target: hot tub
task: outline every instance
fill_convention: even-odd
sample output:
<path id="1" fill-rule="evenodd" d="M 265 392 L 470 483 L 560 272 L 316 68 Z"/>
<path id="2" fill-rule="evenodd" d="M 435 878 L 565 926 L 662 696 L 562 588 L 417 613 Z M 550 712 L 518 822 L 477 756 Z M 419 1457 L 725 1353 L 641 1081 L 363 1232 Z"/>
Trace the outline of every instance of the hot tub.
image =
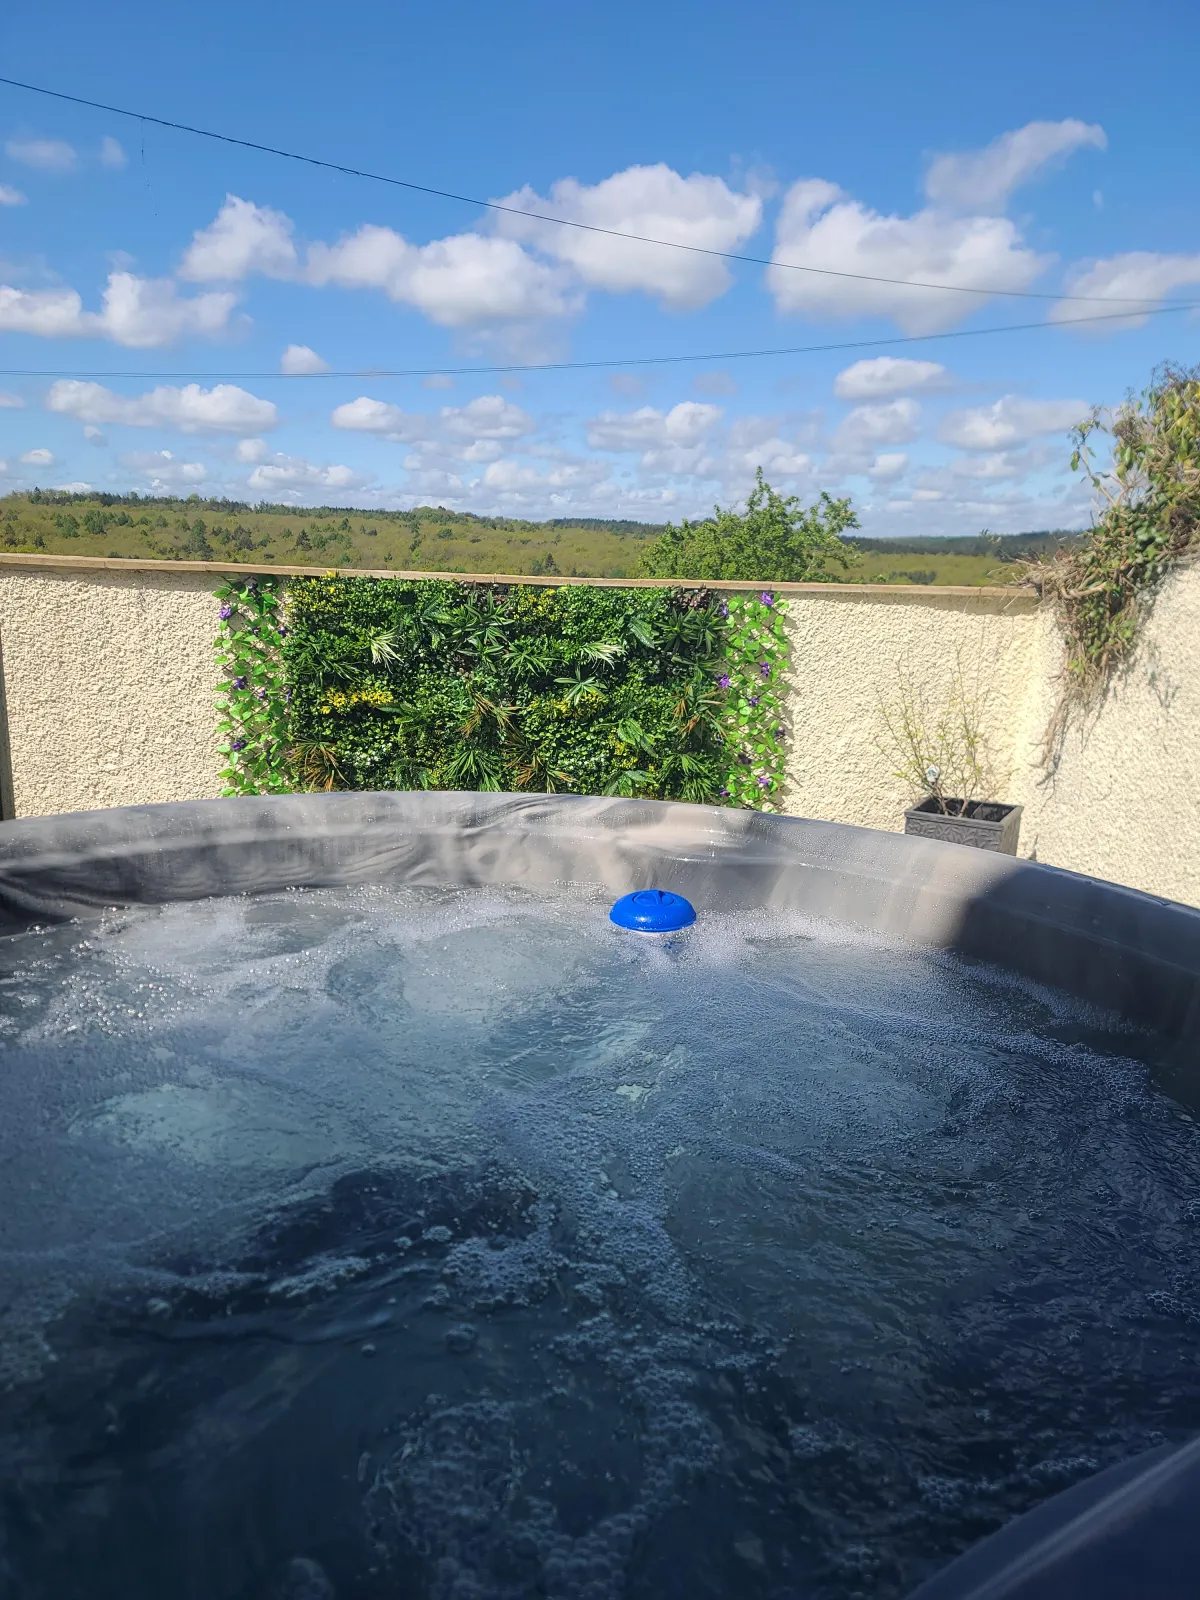
<path id="1" fill-rule="evenodd" d="M 0 834 L 4 1073 L 0 1088 L 0 1443 L 4 1464 L 0 1589 L 15 1596 L 187 1600 L 727 1596 L 938 1596 L 1183 1594 L 1197 1563 L 1200 1295 L 1200 913 L 1045 867 L 914 838 L 722 809 L 571 797 L 387 794 L 209 802 L 18 821 Z M 698 923 L 667 943 L 614 929 L 606 914 L 616 895 L 654 885 L 689 897 Z"/>

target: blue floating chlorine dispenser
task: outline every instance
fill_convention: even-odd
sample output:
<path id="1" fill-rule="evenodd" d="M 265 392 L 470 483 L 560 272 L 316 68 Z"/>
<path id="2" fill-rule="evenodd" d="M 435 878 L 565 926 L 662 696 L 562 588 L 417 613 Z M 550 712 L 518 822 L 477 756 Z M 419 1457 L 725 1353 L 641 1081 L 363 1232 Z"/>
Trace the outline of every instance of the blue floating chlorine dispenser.
<path id="1" fill-rule="evenodd" d="M 696 922 L 696 911 L 688 900 L 671 892 L 656 888 L 646 888 L 629 893 L 617 899 L 610 911 L 610 920 L 620 928 L 643 934 L 660 935 L 676 934 Z"/>

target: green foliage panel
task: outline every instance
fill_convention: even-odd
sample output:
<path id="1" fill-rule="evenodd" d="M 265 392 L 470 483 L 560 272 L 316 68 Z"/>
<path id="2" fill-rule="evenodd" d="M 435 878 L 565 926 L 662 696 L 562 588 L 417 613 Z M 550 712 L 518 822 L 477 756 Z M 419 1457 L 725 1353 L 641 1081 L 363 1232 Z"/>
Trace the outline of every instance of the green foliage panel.
<path id="1" fill-rule="evenodd" d="M 228 674 L 219 701 L 229 758 L 228 793 L 273 792 L 282 787 L 366 790 L 416 788 L 590 793 L 770 806 L 782 784 L 784 747 L 778 688 L 787 658 L 780 604 L 771 593 L 725 600 L 706 592 L 577 587 L 501 586 L 327 576 L 290 580 L 286 598 L 286 626 L 278 624 L 270 579 L 224 590 L 218 653 Z"/>

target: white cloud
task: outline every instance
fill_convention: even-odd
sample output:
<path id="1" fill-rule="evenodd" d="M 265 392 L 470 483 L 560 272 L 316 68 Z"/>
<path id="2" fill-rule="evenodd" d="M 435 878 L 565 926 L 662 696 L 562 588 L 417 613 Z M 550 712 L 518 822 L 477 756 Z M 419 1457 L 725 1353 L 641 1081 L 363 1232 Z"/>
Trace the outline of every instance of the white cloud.
<path id="1" fill-rule="evenodd" d="M 180 489 L 193 490 L 208 477 L 208 469 L 203 463 L 180 461 L 168 449 L 159 451 L 133 452 L 119 456 L 120 464 L 148 483 L 153 492 L 169 492 Z"/>
<path id="2" fill-rule="evenodd" d="M 902 475 L 908 466 L 909 458 L 903 451 L 894 453 L 884 453 L 877 456 L 868 471 L 868 476 L 877 481 L 884 482 L 891 481 Z"/>
<path id="3" fill-rule="evenodd" d="M 1071 428 L 1090 414 L 1090 406 L 1079 400 L 1034 400 L 1008 395 L 987 406 L 947 413 L 939 423 L 938 436 L 942 441 L 968 450 L 994 452 L 1037 437 L 1055 434 L 1067 434 Z"/>
<path id="4" fill-rule="evenodd" d="M 927 389 L 944 386 L 949 378 L 947 370 L 937 362 L 880 356 L 876 358 L 859 360 L 836 375 L 833 392 L 837 398 L 849 401 L 878 400 L 919 389 Z"/>
<path id="5" fill-rule="evenodd" d="M 304 458 L 277 454 L 270 463 L 256 465 L 248 480 L 249 488 L 259 492 L 273 494 L 309 489 L 351 490 L 361 488 L 367 480 L 346 465 L 317 466 Z"/>
<path id="6" fill-rule="evenodd" d="M 578 309 L 579 302 L 560 270 L 537 261 L 511 239 L 466 233 L 415 246 L 389 228 L 367 224 L 335 245 L 315 244 L 309 250 L 306 280 L 313 285 L 380 289 L 395 302 L 409 305 L 443 327 L 463 327 L 475 323 L 509 320 L 528 321 L 568 315 Z"/>
<path id="7" fill-rule="evenodd" d="M 611 472 L 606 464 L 593 460 L 572 460 L 560 463 L 542 473 L 530 466 L 505 459 L 496 461 L 486 467 L 481 480 L 482 486 L 509 495 L 526 495 L 592 487 L 608 478 Z"/>
<path id="8" fill-rule="evenodd" d="M 397 441 L 410 442 L 419 437 L 428 428 L 428 419 L 423 415 L 405 413 L 399 406 L 361 395 L 353 401 L 341 404 L 334 409 L 329 420 L 335 428 L 374 434 Z"/>
<path id="9" fill-rule="evenodd" d="M 652 166 L 633 166 L 589 187 L 570 177 L 554 182 L 546 199 L 527 186 L 502 200 L 504 205 L 544 213 L 587 226 L 569 227 L 502 214 L 495 219 L 498 230 L 507 237 L 522 239 L 571 267 L 586 285 L 614 293 L 645 292 L 675 310 L 692 310 L 711 302 L 733 282 L 727 266 L 719 259 L 661 245 L 639 243 L 586 229 L 603 229 L 715 251 L 733 251 L 757 230 L 763 212 L 759 195 L 735 193 L 718 177 L 695 173 L 685 178 L 662 162 Z"/>
<path id="10" fill-rule="evenodd" d="M 111 273 L 103 298 L 103 310 L 94 321 L 93 328 L 120 345 L 136 348 L 152 348 L 169 344 L 182 337 L 196 335 L 213 336 L 224 331 L 237 297 L 228 293 L 205 293 L 189 299 L 179 299 L 173 282 L 168 279 L 142 279 L 124 271 Z"/>
<path id="11" fill-rule="evenodd" d="M 262 460 L 269 450 L 265 440 L 259 438 L 244 438 L 238 442 L 234 450 L 234 458 L 239 462 L 247 464 L 254 464 Z"/>
<path id="12" fill-rule="evenodd" d="M 180 388 L 161 386 L 139 397 L 123 397 L 94 382 L 70 379 L 54 382 L 47 395 L 47 409 L 95 424 L 113 424 L 142 427 L 165 426 L 187 433 L 209 432 L 248 435 L 273 427 L 278 419 L 275 405 L 236 386 L 222 383 L 208 391 L 193 383 Z"/>
<path id="13" fill-rule="evenodd" d="M 589 421 L 587 438 L 592 448 L 617 452 L 654 449 L 669 446 L 692 447 L 698 445 L 724 414 L 720 408 L 711 404 L 687 401 L 678 403 L 666 413 L 651 407 L 644 407 L 629 413 L 604 412 Z"/>
<path id="14" fill-rule="evenodd" d="M 22 192 L 11 186 L 0 184 L 0 206 L 19 206 L 27 203 L 27 198 Z"/>
<path id="15" fill-rule="evenodd" d="M 411 306 L 442 326 L 459 327 L 492 321 L 529 321 L 566 315 L 578 309 L 579 300 L 561 270 L 538 261 L 512 240 L 468 232 L 417 246 L 386 226 L 366 225 L 332 245 L 316 241 L 309 246 L 303 266 L 293 238 L 294 224 L 285 214 L 229 194 L 212 225 L 196 232 L 180 267 L 180 276 L 193 281 L 234 281 L 256 273 L 279 279 L 304 281 L 313 286 L 379 289 L 397 303 Z"/>
<path id="16" fill-rule="evenodd" d="M 323 373 L 330 370 L 328 363 L 308 346 L 291 344 L 283 351 L 279 368 L 284 375 L 299 375 Z"/>
<path id="17" fill-rule="evenodd" d="M 72 493 L 79 494 L 91 492 L 93 487 L 91 483 L 82 481 L 76 481 L 56 486 L 59 492 L 64 493 Z"/>
<path id="18" fill-rule="evenodd" d="M 22 409 L 26 406 L 24 399 L 20 396 L 9 391 L 0 390 L 0 409 Z"/>
<path id="19" fill-rule="evenodd" d="M 105 136 L 100 143 L 99 158 L 102 165 L 110 169 L 119 170 L 127 165 L 128 158 L 122 145 L 112 136 Z"/>
<path id="20" fill-rule="evenodd" d="M 1162 254 L 1136 250 L 1098 261 L 1088 267 L 1075 270 L 1068 278 L 1067 291 L 1070 295 L 1110 298 L 1118 302 L 1107 308 L 1101 305 L 1088 306 L 1068 301 L 1057 302 L 1051 312 L 1051 320 L 1066 321 L 1108 311 L 1115 313 L 1122 311 L 1121 300 L 1142 301 L 1147 309 L 1157 306 L 1174 290 L 1200 284 L 1200 254 Z M 1129 319 L 1089 325 L 1082 331 L 1109 332 L 1143 324 L 1146 319 L 1131 306 Z"/>
<path id="21" fill-rule="evenodd" d="M 293 222 L 281 212 L 227 194 L 225 203 L 209 228 L 196 231 L 180 266 L 179 277 L 196 282 L 234 281 L 255 273 L 277 278 L 291 278 L 298 273 L 297 253 L 292 239 Z"/>
<path id="22" fill-rule="evenodd" d="M 498 395 L 480 396 L 462 408 L 442 407 L 438 416 L 446 430 L 454 436 L 475 439 L 512 439 L 534 432 L 536 425 L 532 417 L 520 407 Z"/>
<path id="23" fill-rule="evenodd" d="M 1103 128 L 1071 118 L 1058 122 L 1032 122 L 1019 129 L 1002 134 L 982 150 L 937 156 L 930 165 L 925 182 L 925 191 L 930 201 L 945 208 L 986 212 L 1002 209 L 1012 192 L 1051 164 L 1057 164 L 1076 151 L 1089 146 L 1103 151 L 1108 144 Z"/>
<path id="24" fill-rule="evenodd" d="M 155 348 L 187 335 L 217 335 L 225 330 L 236 299 L 231 293 L 205 293 L 190 299 L 180 299 L 170 279 L 143 279 L 122 270 L 110 273 L 100 313 L 84 312 L 80 295 L 70 288 L 29 291 L 0 284 L 0 331 L 24 333 L 45 337 L 104 337 L 130 348 Z"/>
<path id="25" fill-rule="evenodd" d="M 900 398 L 889 402 L 859 406 L 846 415 L 836 430 L 833 441 L 834 450 L 839 454 L 855 456 L 881 445 L 906 443 L 916 437 L 919 431 L 921 411 L 917 402 L 909 398 Z"/>
<path id="26" fill-rule="evenodd" d="M 487 448 L 534 432 L 535 421 L 520 407 L 498 395 L 481 396 L 462 407 L 442 407 L 436 414 L 404 412 L 399 406 L 364 396 L 335 408 L 330 419 L 335 428 L 374 434 L 397 442 L 441 445 L 443 453 L 449 453 L 461 460 L 491 460 L 500 451 Z"/>
<path id="27" fill-rule="evenodd" d="M 102 429 L 91 424 L 84 424 L 83 433 L 85 440 L 100 447 L 106 446 L 107 440 Z"/>
<path id="28" fill-rule="evenodd" d="M 421 387 L 430 390 L 448 390 L 454 388 L 454 379 L 448 375 L 440 374 L 431 374 L 421 379 Z"/>
<path id="29" fill-rule="evenodd" d="M 34 448 L 20 455 L 20 461 L 24 464 L 38 466 L 48 466 L 53 464 L 55 459 L 53 453 L 47 448 Z"/>
<path id="30" fill-rule="evenodd" d="M 63 173 L 71 170 L 77 165 L 77 151 L 66 141 L 48 139 L 7 140 L 5 147 L 6 152 L 10 159 L 42 171 Z"/>
<path id="31" fill-rule="evenodd" d="M 962 217 L 931 208 L 907 217 L 881 215 L 842 193 L 835 185 L 816 178 L 795 183 L 785 197 L 777 227 L 776 245 L 766 279 L 780 311 L 820 318 L 884 314 L 910 335 L 945 331 L 976 311 L 988 298 L 984 290 L 1022 290 L 1050 263 L 1025 246 L 1016 227 L 1007 218 L 983 216 Z M 981 290 L 979 294 L 911 287 L 918 282 Z M 783 263 L 861 276 L 841 277 L 784 268 Z M 902 282 L 870 282 L 863 278 L 885 278 Z"/>

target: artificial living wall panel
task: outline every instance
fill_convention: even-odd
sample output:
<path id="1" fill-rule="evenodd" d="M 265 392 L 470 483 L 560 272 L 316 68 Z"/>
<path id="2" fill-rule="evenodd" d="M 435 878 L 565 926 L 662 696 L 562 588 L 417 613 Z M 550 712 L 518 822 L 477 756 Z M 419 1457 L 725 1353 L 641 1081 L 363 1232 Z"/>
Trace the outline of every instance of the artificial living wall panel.
<path id="1" fill-rule="evenodd" d="M 224 676 L 219 701 L 227 793 L 270 793 L 302 788 L 524 790 L 629 795 L 770 807 L 782 779 L 784 743 L 779 687 L 787 650 L 780 603 L 772 592 L 724 597 L 704 590 L 480 585 L 441 581 L 326 576 L 291 580 L 249 579 L 222 588 L 218 653 Z"/>

